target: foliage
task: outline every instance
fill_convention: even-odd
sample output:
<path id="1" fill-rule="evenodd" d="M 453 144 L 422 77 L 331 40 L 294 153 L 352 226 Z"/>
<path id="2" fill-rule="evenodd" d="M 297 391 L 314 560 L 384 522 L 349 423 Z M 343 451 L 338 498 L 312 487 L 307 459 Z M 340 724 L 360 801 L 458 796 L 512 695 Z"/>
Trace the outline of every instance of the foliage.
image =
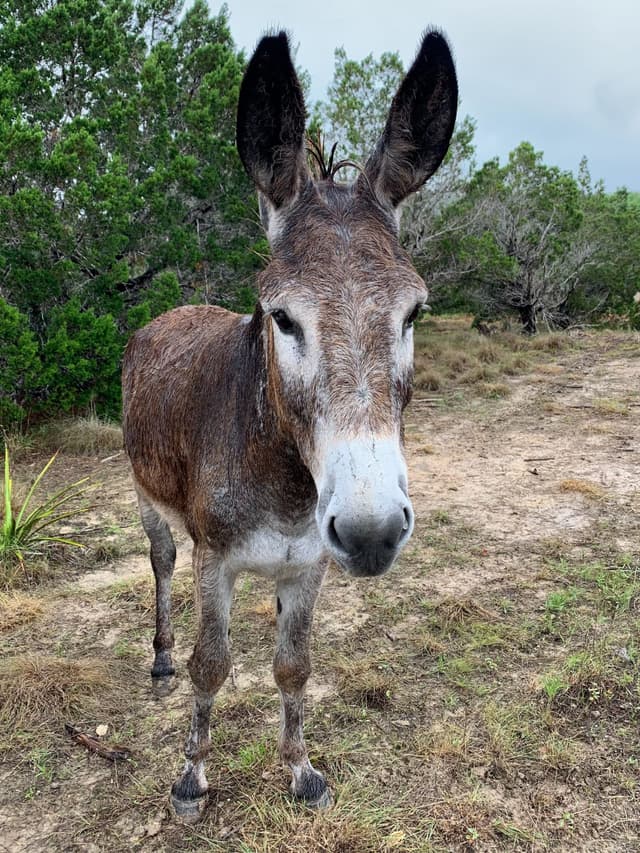
<path id="1" fill-rule="evenodd" d="M 0 219 L 0 297 L 25 320 L 12 319 L 14 346 L 23 351 L 35 340 L 44 380 L 33 392 L 33 412 L 41 415 L 94 408 L 108 415 L 118 411 L 117 361 L 128 333 L 162 311 L 188 300 L 221 302 L 234 307 L 237 291 L 245 305 L 247 279 L 259 263 L 254 246 L 262 247 L 252 190 L 235 150 L 235 108 L 245 58 L 233 47 L 226 8 L 211 16 L 204 0 L 198 0 L 182 15 L 182 2 L 146 0 L 61 0 L 57 2 L 19 0 L 13 3 L 0 2 Z M 1 421 L 7 425 L 23 416 L 29 379 L 23 375 L 16 391 L 12 383 L 12 367 L 0 362 Z M 0 324 L 8 322 L 2 309 Z"/>
<path id="2" fill-rule="evenodd" d="M 460 207 L 477 211 L 472 228 L 461 237 L 457 248 L 458 256 L 481 310 L 494 314 L 500 310 L 511 309 L 519 314 L 525 332 L 535 333 L 541 320 L 547 329 L 562 322 L 568 297 L 580 282 L 580 274 L 593 259 L 597 247 L 595 242 L 585 238 L 579 186 L 573 176 L 543 162 L 542 155 L 528 143 L 522 143 L 511 153 L 505 167 L 496 160 L 490 161 L 474 174 Z"/>
<path id="3" fill-rule="evenodd" d="M 383 53 L 379 60 L 370 54 L 359 62 L 348 58 L 344 48 L 340 47 L 334 52 L 335 62 L 334 78 L 328 89 L 327 102 L 320 102 L 315 106 L 313 124 L 326 130 L 327 136 L 338 144 L 341 159 L 345 157 L 363 165 L 373 150 L 383 130 L 390 103 L 405 72 L 398 53 Z"/>
<path id="4" fill-rule="evenodd" d="M 0 422 L 8 426 L 15 426 L 25 415 L 24 407 L 28 400 L 28 396 L 36 385 L 40 366 L 37 341 L 29 327 L 27 318 L 16 309 L 0 298 L 0 340 L 2 344 L 0 351 Z"/>
<path id="5" fill-rule="evenodd" d="M 32 505 L 33 496 L 45 475 L 55 460 L 55 455 L 50 459 L 35 478 L 20 508 L 15 512 L 13 506 L 13 486 L 10 470 L 9 450 L 5 445 L 3 492 L 4 514 L 0 536 L 0 564 L 8 564 L 16 562 L 24 563 L 25 558 L 39 554 L 44 546 L 56 543 L 81 547 L 80 543 L 59 535 L 54 531 L 60 522 L 83 511 L 77 507 L 69 508 L 87 489 L 80 487 L 86 482 L 86 478 L 59 489 L 36 506 Z"/>

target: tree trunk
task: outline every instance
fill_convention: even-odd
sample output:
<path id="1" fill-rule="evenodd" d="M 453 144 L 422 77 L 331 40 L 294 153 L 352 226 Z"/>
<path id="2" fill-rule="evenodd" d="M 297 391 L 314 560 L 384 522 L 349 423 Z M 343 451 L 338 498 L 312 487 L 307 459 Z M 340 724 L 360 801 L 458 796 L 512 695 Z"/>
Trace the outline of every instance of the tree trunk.
<path id="1" fill-rule="evenodd" d="M 524 333 L 530 335 L 535 335 L 537 331 L 537 319 L 535 305 L 526 305 L 519 308 L 520 319 L 522 323 Z"/>

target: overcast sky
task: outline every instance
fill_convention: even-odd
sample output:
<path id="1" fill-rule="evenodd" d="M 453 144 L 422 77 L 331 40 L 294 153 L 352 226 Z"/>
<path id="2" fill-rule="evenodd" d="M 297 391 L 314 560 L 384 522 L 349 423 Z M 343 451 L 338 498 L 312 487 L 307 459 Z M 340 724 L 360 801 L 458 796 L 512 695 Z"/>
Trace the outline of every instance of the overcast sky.
<path id="1" fill-rule="evenodd" d="M 460 87 L 461 113 L 473 116 L 477 122 L 476 143 L 478 163 L 497 155 L 503 159 L 520 141 L 527 140 L 544 153 L 546 162 L 576 172 L 582 154 L 588 157 L 592 178 L 603 178 L 609 191 L 623 185 L 640 192 L 640 0 L 538 0 L 524 3 L 513 0 L 432 0 L 424 3 L 417 0 L 296 0 L 228 0 L 233 38 L 249 55 L 265 28 L 286 28 L 298 49 L 297 64 L 311 72 L 313 98 L 323 98 L 333 75 L 335 47 L 343 45 L 349 58 L 360 60 L 369 53 L 379 56 L 383 51 L 398 51 L 406 66 L 412 61 L 423 29 L 432 23 L 445 31 L 454 49 Z M 219 6 L 208 0 L 215 11 Z"/>

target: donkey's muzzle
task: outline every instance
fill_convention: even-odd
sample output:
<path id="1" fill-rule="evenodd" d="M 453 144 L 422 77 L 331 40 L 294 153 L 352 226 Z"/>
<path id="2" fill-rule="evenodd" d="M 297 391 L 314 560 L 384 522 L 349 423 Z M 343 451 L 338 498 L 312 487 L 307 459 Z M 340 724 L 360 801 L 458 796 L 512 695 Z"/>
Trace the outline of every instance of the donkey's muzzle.
<path id="1" fill-rule="evenodd" d="M 375 576 L 383 574 L 390 568 L 410 534 L 413 524 L 413 514 L 410 504 L 398 508 L 383 518 L 352 518 L 347 515 L 329 518 L 327 536 L 332 545 L 334 554 L 343 567 L 351 574 L 357 576 Z"/>
<path id="2" fill-rule="evenodd" d="M 318 492 L 317 520 L 324 543 L 338 564 L 351 575 L 364 577 L 381 575 L 389 569 L 410 537 L 413 529 L 414 515 L 407 493 L 406 468 L 398 440 L 392 438 L 372 439 L 336 442 L 330 449 L 326 459 L 325 475 Z"/>

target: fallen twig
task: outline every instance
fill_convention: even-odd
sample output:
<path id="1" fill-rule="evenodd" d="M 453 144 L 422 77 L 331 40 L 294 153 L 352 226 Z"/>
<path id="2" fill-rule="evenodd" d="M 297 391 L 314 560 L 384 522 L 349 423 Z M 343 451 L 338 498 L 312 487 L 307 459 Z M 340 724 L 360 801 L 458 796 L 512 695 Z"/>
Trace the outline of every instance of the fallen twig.
<path id="1" fill-rule="evenodd" d="M 109 746 L 101 742 L 98 738 L 84 733 L 70 723 L 65 723 L 65 729 L 75 742 L 85 747 L 88 751 L 93 752 L 106 759 L 114 762 L 128 760 L 132 757 L 132 752 L 128 748 L 119 745 Z"/>

